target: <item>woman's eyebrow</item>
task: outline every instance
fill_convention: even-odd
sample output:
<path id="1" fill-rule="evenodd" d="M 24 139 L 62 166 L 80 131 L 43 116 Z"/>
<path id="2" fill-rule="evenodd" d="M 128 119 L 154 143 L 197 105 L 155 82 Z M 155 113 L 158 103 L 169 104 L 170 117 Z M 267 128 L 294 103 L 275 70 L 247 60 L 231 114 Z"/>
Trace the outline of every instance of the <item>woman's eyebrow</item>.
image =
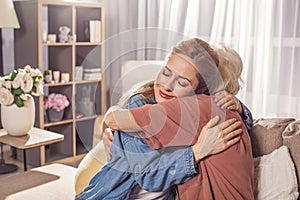
<path id="1" fill-rule="evenodd" d="M 188 81 L 188 83 L 189 81 L 191 85 L 191 80 L 190 80 L 187 78 L 180 75 L 178 77 L 182 79 L 184 79 Z"/>
<path id="2" fill-rule="evenodd" d="M 168 71 L 172 72 L 172 71 L 166 64 L 165 67 Z"/>
<path id="3" fill-rule="evenodd" d="M 191 80 L 190 80 L 187 78 L 183 76 L 179 75 L 178 76 L 179 78 L 187 80 L 189 82 L 190 82 L 191 85 Z M 166 65 L 165 67 L 168 71 L 172 72 L 172 70 Z"/>

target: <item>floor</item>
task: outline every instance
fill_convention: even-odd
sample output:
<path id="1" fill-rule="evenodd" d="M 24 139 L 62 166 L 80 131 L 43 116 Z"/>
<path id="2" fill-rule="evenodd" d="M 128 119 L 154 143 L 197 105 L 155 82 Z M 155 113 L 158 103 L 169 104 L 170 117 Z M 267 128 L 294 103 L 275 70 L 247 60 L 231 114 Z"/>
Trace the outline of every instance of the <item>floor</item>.
<path id="1" fill-rule="evenodd" d="M 22 161 L 16 160 L 15 159 L 11 157 L 11 151 L 10 146 L 6 145 L 3 145 L 4 158 L 5 162 L 5 163 L 16 164 L 18 166 L 18 170 L 15 172 L 13 172 L 5 174 L 0 174 L 0 183 L 1 181 L 1 180 L 6 178 L 12 175 L 14 175 L 20 173 L 24 171 L 24 166 Z M 33 168 L 33 166 L 29 165 L 27 165 L 27 170 L 29 170 Z"/>

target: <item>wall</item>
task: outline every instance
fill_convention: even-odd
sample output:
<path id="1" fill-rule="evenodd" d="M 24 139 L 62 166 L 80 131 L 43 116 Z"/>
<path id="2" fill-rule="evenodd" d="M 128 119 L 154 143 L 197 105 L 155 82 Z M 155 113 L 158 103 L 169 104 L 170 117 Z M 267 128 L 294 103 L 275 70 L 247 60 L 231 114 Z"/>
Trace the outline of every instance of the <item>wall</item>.
<path id="1" fill-rule="evenodd" d="M 22 67 L 24 66 L 15 66 L 14 61 L 14 30 L 9 28 L 4 28 L 0 31 L 2 31 L 2 43 L 3 61 L 3 74 L 9 74 L 15 67 L 17 68 Z M 102 2 L 99 0 L 87 0 L 90 2 Z M 17 0 L 19 1 L 31 1 L 29 0 Z M 76 0 L 79 1 L 84 1 L 82 0 Z"/>

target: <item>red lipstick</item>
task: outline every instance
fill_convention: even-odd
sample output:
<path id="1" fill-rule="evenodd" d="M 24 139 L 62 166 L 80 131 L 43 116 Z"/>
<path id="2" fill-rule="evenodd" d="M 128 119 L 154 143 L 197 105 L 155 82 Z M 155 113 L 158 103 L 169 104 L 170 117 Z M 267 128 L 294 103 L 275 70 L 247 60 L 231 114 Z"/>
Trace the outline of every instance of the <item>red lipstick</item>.
<path id="1" fill-rule="evenodd" d="M 162 98 L 169 99 L 173 97 L 165 93 L 160 90 L 159 91 L 159 94 Z"/>

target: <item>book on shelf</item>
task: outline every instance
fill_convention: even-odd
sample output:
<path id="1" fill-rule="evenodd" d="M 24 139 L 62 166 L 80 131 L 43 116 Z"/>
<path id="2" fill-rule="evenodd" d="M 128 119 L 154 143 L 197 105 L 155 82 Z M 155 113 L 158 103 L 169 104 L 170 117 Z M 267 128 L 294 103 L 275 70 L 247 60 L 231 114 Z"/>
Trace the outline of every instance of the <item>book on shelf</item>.
<path id="1" fill-rule="evenodd" d="M 84 72 L 83 75 L 83 79 L 86 80 L 101 80 L 102 78 L 101 69 L 100 67 L 98 68 L 86 68 L 82 71 Z"/>
<path id="2" fill-rule="evenodd" d="M 76 66 L 75 69 L 75 80 L 82 80 L 83 78 L 83 66 Z"/>
<path id="3" fill-rule="evenodd" d="M 99 20 L 90 20 L 89 23 L 89 28 L 90 38 L 90 42 L 101 42 L 101 21 Z"/>
<path id="4" fill-rule="evenodd" d="M 97 68 L 86 68 L 82 71 L 85 73 L 101 73 L 101 68 L 99 67 Z"/>
<path id="5" fill-rule="evenodd" d="M 102 78 L 102 77 L 101 73 L 95 73 L 93 74 L 84 74 L 84 80 L 101 80 Z"/>

